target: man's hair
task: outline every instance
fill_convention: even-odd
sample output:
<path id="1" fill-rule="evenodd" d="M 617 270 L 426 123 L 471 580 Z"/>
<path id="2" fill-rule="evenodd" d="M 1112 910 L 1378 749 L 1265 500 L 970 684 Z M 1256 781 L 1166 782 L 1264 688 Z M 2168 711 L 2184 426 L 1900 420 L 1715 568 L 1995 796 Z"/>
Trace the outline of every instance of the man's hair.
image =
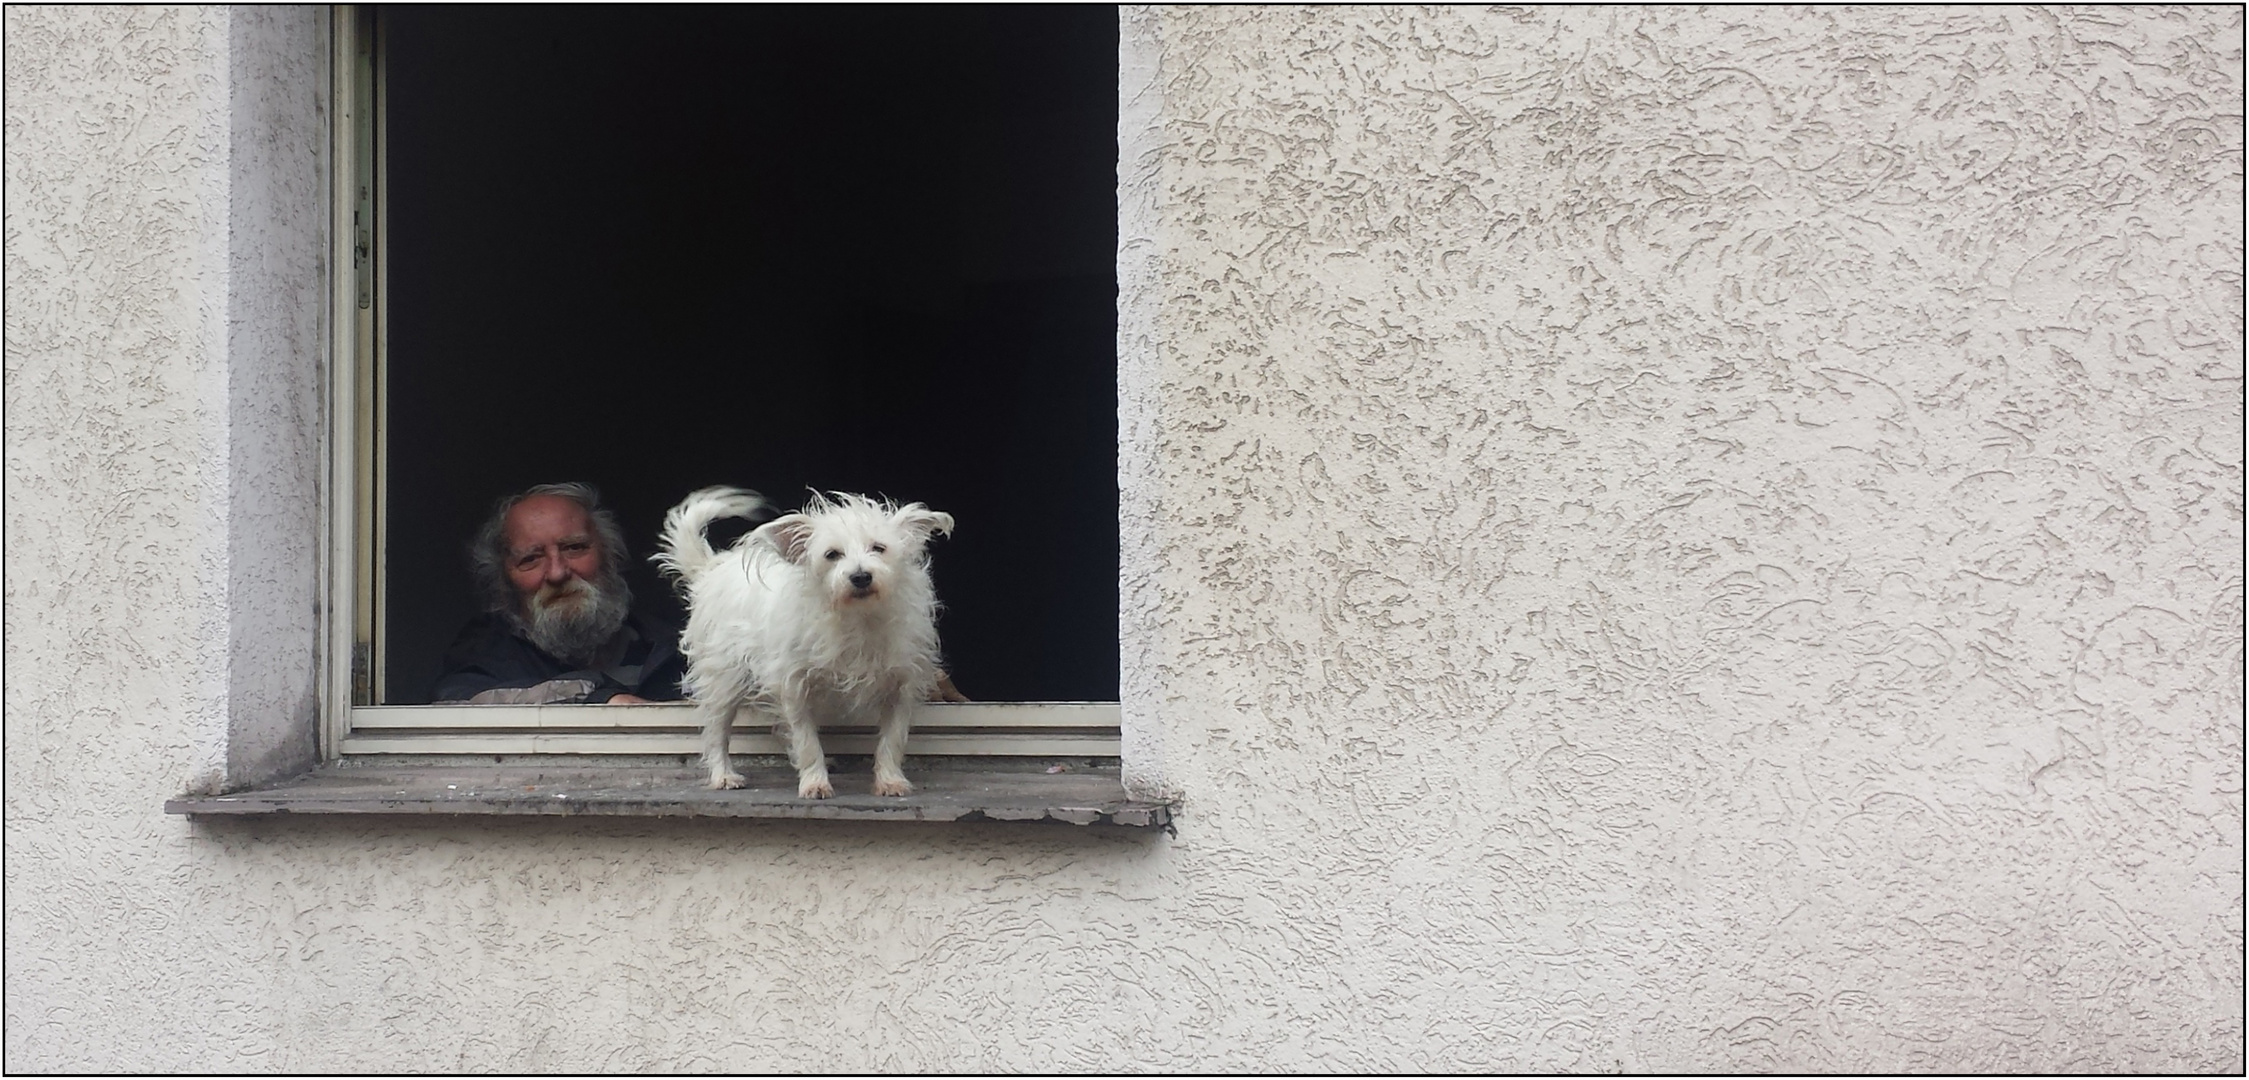
<path id="1" fill-rule="evenodd" d="M 509 554 L 505 525 L 508 514 L 521 502 L 536 496 L 556 496 L 571 500 L 585 509 L 601 551 L 604 576 L 621 584 L 628 553 L 621 530 L 612 512 L 601 506 L 598 489 L 581 481 L 537 485 L 499 499 L 470 544 L 469 555 L 472 571 L 488 611 L 519 616 L 520 599 L 505 571 Z"/>

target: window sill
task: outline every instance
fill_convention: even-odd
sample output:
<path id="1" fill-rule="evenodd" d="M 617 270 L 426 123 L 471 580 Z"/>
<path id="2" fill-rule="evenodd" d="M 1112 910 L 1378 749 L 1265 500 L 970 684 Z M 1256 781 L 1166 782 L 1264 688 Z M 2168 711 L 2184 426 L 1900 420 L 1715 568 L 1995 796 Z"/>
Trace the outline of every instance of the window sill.
<path id="1" fill-rule="evenodd" d="M 165 802 L 166 813 L 202 816 L 327 815 L 580 816 L 761 818 L 801 820 L 944 822 L 1046 822 L 1169 830 L 1170 806 L 1129 799 L 1113 768 L 1061 773 L 931 770 L 909 773 L 917 791 L 904 799 L 867 794 L 865 773 L 836 773 L 838 796 L 825 800 L 798 799 L 793 769 L 743 768 L 749 787 L 725 792 L 704 787 L 699 770 L 510 767 L 488 766 L 325 767 L 299 777 L 224 795 L 184 795 Z"/>

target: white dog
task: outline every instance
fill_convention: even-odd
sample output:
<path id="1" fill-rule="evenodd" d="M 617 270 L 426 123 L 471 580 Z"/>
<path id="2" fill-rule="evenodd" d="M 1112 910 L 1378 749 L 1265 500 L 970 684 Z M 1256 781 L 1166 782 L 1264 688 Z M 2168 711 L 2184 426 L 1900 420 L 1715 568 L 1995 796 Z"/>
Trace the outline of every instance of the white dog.
<path id="1" fill-rule="evenodd" d="M 723 552 L 713 551 L 703 532 L 713 520 L 748 516 L 767 504 L 745 489 L 714 487 L 695 492 L 667 514 L 656 562 L 685 589 L 691 613 L 679 647 L 691 666 L 684 686 L 698 706 L 711 788 L 739 788 L 746 782 L 729 761 L 730 724 L 738 706 L 751 702 L 777 711 L 776 728 L 799 775 L 799 797 L 826 798 L 832 794 L 818 727 L 855 718 L 879 725 L 872 790 L 876 795 L 903 796 L 912 792 L 901 768 L 912 711 L 939 686 L 936 601 L 928 570 L 927 542 L 933 534 L 951 534 L 953 518 L 916 502 L 900 507 L 841 492 L 828 499 L 815 492 L 802 510 L 760 526 Z"/>

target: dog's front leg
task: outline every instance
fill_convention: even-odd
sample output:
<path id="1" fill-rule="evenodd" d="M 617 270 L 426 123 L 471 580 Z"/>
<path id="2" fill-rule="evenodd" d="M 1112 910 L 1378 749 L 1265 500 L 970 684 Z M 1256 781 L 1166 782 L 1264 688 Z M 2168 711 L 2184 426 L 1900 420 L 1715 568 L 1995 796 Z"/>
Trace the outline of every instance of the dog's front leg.
<path id="1" fill-rule="evenodd" d="M 789 757 L 799 776 L 799 796 L 803 798 L 824 799 L 833 795 L 817 725 L 808 703 L 799 695 L 784 696 L 781 705 L 781 720 L 786 729 L 784 739 Z"/>
<path id="2" fill-rule="evenodd" d="M 911 794 L 914 786 L 903 776 L 902 763 L 915 703 L 902 697 L 890 705 L 881 723 L 874 755 L 874 771 L 873 794 L 881 796 L 905 796 Z"/>

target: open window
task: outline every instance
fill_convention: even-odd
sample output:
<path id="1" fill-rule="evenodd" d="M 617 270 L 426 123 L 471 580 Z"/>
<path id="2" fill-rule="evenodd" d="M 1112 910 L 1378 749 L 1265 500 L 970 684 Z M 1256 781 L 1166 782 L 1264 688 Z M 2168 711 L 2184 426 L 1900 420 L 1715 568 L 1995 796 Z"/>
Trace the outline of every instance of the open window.
<path id="1" fill-rule="evenodd" d="M 694 753 L 685 706 L 428 706 L 443 650 L 478 608 L 464 547 L 497 496 L 541 482 L 582 479 L 600 487 L 633 549 L 628 580 L 641 606 L 677 621 L 680 604 L 645 560 L 664 511 L 691 489 L 723 482 L 748 486 L 789 507 L 810 487 L 879 493 L 948 511 L 960 526 L 935 554 L 944 650 L 957 685 L 981 704 L 926 706 L 909 753 L 1115 757 L 1118 694 L 1115 355 L 1115 15 L 1110 8 L 344 8 L 336 16 L 336 261 L 327 752 L 331 754 Z M 734 751 L 771 754 L 779 747 L 745 716 Z M 828 740 L 832 753 L 866 752 L 848 733 Z"/>

